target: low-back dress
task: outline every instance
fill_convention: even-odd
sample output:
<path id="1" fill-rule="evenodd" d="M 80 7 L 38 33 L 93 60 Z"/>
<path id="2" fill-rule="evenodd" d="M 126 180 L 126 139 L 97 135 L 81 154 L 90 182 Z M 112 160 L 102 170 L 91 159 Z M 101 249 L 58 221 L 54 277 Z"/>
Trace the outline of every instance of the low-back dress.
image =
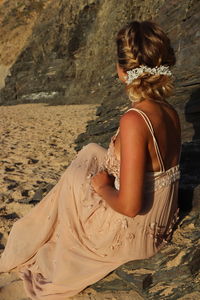
<path id="1" fill-rule="evenodd" d="M 146 123 L 152 135 L 158 160 L 160 165 L 160 172 L 146 172 L 145 177 L 143 207 L 141 212 L 134 217 L 129 217 L 115 211 L 91 188 L 91 176 L 104 169 L 115 176 L 115 186 L 118 190 L 120 186 L 119 176 L 120 172 L 120 162 L 116 156 L 114 142 L 119 131 L 112 137 L 107 150 L 95 143 L 90 143 L 82 148 L 63 174 L 58 182 L 48 194 L 24 216 L 15 222 L 8 237 L 7 243 L 0 260 L 0 272 L 7 272 L 16 271 L 22 280 L 27 294 L 31 299 L 46 300 L 58 300 L 75 295 L 86 287 L 97 281 L 121 265 L 129 261 L 149 258 L 155 254 L 170 240 L 173 227 L 178 218 L 178 206 L 177 202 L 179 179 L 180 175 L 179 164 L 165 171 L 165 169 L 151 121 L 143 111 L 131 108 L 139 113 Z"/>

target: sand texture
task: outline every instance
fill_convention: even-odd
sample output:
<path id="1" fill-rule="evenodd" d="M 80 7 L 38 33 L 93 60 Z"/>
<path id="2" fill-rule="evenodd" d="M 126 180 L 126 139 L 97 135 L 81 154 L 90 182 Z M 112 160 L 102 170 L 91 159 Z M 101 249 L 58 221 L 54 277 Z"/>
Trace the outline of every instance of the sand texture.
<path id="1" fill-rule="evenodd" d="M 1 136 L 0 151 L 0 184 L 1 188 L 0 193 L 0 251 L 2 252 L 12 225 L 17 219 L 27 213 L 56 183 L 62 173 L 76 154 L 74 147 L 74 140 L 81 132 L 85 131 L 87 121 L 95 118 L 96 105 L 80 105 L 50 106 L 46 104 L 25 104 L 13 106 L 0 106 L 0 132 Z M 9 274 L 5 273 L 0 275 L 0 300 L 23 300 L 28 299 L 24 292 L 22 282 L 14 273 Z"/>

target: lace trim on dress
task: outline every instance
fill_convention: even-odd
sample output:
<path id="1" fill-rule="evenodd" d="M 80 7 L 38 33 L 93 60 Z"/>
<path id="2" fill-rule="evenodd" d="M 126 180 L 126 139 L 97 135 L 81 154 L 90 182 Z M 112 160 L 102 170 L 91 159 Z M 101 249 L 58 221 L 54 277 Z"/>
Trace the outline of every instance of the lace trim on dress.
<path id="1" fill-rule="evenodd" d="M 172 183 L 178 180 L 179 178 L 180 180 L 180 175 L 179 166 L 174 167 L 176 168 L 171 169 L 171 172 L 170 172 L 165 176 L 164 177 L 159 179 L 155 181 L 154 190 L 157 190 L 164 187 L 168 186 Z"/>
<path id="2" fill-rule="evenodd" d="M 171 184 L 175 182 L 179 179 L 180 179 L 180 172 L 179 165 L 176 165 L 165 172 L 164 177 L 161 173 L 161 176 L 156 178 L 157 177 L 153 177 L 151 182 L 152 183 L 148 182 L 148 178 L 146 184 L 146 189 L 149 190 L 154 189 L 152 190 L 156 191 L 170 185 Z M 148 174 L 147 175 L 148 177 Z"/>

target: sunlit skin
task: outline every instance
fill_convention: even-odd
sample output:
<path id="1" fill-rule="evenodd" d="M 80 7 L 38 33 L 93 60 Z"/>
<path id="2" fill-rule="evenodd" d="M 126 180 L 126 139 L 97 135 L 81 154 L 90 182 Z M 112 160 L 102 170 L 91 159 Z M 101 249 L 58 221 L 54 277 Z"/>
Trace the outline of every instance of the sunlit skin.
<path id="1" fill-rule="evenodd" d="M 143 203 L 144 181 L 145 172 L 159 171 L 160 168 L 155 151 L 153 140 L 149 130 L 141 115 L 132 110 L 125 113 L 120 120 L 120 131 L 115 141 L 115 151 L 116 155 L 120 161 L 120 190 L 114 188 L 114 177 L 109 175 L 105 170 L 92 177 L 91 182 L 92 186 L 96 193 L 100 195 L 114 210 L 126 216 L 133 217 L 140 213 Z M 178 164 L 179 158 L 179 153 L 181 141 L 180 134 L 180 125 L 178 115 L 171 105 L 160 104 L 147 99 L 133 105 L 134 107 L 144 111 L 151 121 L 153 125 L 154 130 L 161 152 L 166 170 Z M 120 80 L 125 84 L 126 73 L 117 65 L 117 71 Z"/>

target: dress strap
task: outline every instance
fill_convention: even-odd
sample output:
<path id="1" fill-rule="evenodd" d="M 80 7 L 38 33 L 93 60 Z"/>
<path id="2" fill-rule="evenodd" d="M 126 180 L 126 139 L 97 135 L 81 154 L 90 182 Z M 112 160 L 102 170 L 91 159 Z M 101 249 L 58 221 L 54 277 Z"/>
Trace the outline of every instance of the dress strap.
<path id="1" fill-rule="evenodd" d="M 160 166 L 160 171 L 165 172 L 165 169 L 163 161 L 159 147 L 156 139 L 153 127 L 151 122 L 148 116 L 142 111 L 138 109 L 134 108 L 130 108 L 129 110 L 128 108 L 128 112 L 130 110 L 134 110 L 138 112 L 143 118 L 147 125 L 152 135 L 154 143 L 155 149 L 157 156 L 158 161 Z"/>
<path id="2" fill-rule="evenodd" d="M 119 126 L 114 136 L 114 137 L 118 137 L 117 136 L 120 130 L 120 128 Z"/>

